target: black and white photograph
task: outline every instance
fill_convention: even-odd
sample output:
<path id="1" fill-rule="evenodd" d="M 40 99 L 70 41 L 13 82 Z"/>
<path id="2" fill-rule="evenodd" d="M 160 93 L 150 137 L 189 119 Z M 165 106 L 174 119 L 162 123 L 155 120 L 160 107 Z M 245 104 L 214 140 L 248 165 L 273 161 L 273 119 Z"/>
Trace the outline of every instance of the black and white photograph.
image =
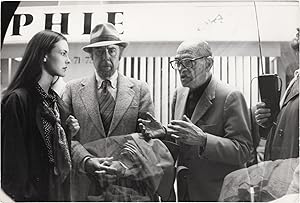
<path id="1" fill-rule="evenodd" d="M 1 1 L 1 141 L 1 181 L 0 202 L 6 203 L 15 202 L 248 202 L 299 203 L 299 81 L 300 5 L 298 0 L 125 0 L 54 1 Z"/>

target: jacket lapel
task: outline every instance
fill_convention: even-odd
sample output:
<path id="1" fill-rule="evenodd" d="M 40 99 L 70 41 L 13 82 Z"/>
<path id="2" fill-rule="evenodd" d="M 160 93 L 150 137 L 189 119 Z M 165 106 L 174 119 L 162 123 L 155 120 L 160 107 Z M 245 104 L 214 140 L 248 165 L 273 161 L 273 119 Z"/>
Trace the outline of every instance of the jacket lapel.
<path id="1" fill-rule="evenodd" d="M 45 146 L 47 146 L 46 144 L 46 140 L 44 131 L 43 127 L 41 114 L 42 104 L 38 104 L 36 111 L 36 121 L 37 127 L 42 137 L 45 144 Z"/>
<path id="2" fill-rule="evenodd" d="M 299 94 L 299 76 L 292 86 L 290 91 L 285 100 L 284 101 L 283 106 L 284 106 L 293 98 Z"/>
<path id="3" fill-rule="evenodd" d="M 133 85 L 131 81 L 124 76 L 123 75 L 119 73 L 118 77 L 117 88 L 116 103 L 112 120 L 108 134 L 108 136 L 110 135 L 117 126 L 120 121 L 129 107 L 132 101 L 134 96 L 134 92 L 132 89 Z"/>
<path id="4" fill-rule="evenodd" d="M 92 121 L 95 127 L 99 130 L 99 131 L 101 135 L 104 131 L 105 132 L 102 122 L 100 114 L 96 91 L 97 91 L 95 75 L 94 75 L 82 81 L 81 84 L 82 86 L 80 90 L 79 90 L 81 98 L 86 110 L 91 118 Z"/>
<path id="5" fill-rule="evenodd" d="M 200 119 L 202 118 L 202 117 L 210 107 L 212 105 L 212 101 L 215 97 L 215 92 L 217 81 L 212 77 L 211 81 L 210 82 L 205 90 L 203 94 L 200 98 L 193 112 L 191 120 L 194 124 L 195 123 Z"/>
<path id="6" fill-rule="evenodd" d="M 174 119 L 178 119 L 181 120 L 184 114 L 185 110 L 185 108 L 189 92 L 189 88 L 184 87 L 177 90 L 178 91 L 176 101 L 175 112 Z"/>

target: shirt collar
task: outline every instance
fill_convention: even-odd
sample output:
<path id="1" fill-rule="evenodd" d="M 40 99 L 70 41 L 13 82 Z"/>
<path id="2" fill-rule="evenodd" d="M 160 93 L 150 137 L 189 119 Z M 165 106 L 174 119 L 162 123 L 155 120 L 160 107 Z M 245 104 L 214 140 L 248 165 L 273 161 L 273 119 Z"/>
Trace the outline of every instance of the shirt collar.
<path id="1" fill-rule="evenodd" d="M 117 85 L 118 71 L 114 71 L 116 72 L 109 78 L 107 79 L 110 80 L 111 84 L 111 87 L 115 89 Z M 97 88 L 100 89 L 101 87 L 101 85 L 104 80 L 97 74 L 96 69 L 95 71 L 96 78 L 97 84 Z"/>

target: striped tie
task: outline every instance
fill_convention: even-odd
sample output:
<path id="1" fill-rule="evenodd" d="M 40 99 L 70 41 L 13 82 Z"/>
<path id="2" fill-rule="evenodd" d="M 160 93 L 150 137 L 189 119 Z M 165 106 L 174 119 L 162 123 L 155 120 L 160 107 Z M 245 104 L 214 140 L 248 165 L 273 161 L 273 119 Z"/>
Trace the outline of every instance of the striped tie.
<path id="1" fill-rule="evenodd" d="M 109 84 L 110 86 L 110 81 L 108 80 L 104 80 L 101 85 L 102 90 L 98 95 L 98 99 L 100 110 L 101 117 L 104 128 L 106 134 L 108 134 L 109 129 L 112 119 L 115 105 L 115 101 L 113 97 L 109 91 L 107 90 Z"/>

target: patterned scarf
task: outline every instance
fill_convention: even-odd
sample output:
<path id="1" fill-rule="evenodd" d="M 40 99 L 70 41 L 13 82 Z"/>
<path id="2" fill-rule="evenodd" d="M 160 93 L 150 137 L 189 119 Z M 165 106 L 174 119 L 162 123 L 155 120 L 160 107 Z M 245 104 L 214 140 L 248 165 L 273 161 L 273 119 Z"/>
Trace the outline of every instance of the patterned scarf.
<path id="1" fill-rule="evenodd" d="M 50 89 L 48 95 L 37 83 L 36 89 L 42 99 L 42 103 L 43 109 L 41 115 L 45 139 L 48 155 L 49 162 L 54 165 L 54 174 L 60 177 L 61 182 L 63 182 L 70 172 L 71 168 L 71 161 L 70 154 L 65 132 L 61 124 L 60 116 L 58 107 L 57 102 L 56 94 Z"/>

